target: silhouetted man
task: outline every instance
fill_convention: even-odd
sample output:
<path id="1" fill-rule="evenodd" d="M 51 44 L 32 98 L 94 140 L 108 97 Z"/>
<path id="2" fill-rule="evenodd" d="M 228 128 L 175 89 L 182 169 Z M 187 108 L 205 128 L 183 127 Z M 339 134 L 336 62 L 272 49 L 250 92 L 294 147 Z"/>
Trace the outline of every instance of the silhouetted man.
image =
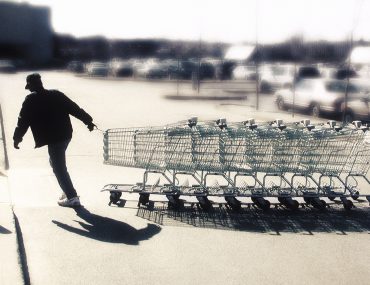
<path id="1" fill-rule="evenodd" d="M 73 131 L 69 115 L 71 115 L 79 119 L 92 131 L 95 127 L 92 117 L 66 96 L 62 93 L 56 90 L 48 90 L 44 89 L 41 79 L 41 77 L 38 73 L 34 73 L 27 76 L 25 89 L 29 89 L 32 93 L 27 96 L 24 101 L 18 119 L 18 123 L 15 129 L 13 139 L 15 148 L 19 149 L 19 144 L 30 126 L 35 142 L 35 149 L 47 145 L 48 149 L 50 164 L 60 186 L 64 193 L 58 202 L 59 206 L 69 207 L 80 206 L 80 201 L 67 170 L 65 153 L 72 136 Z"/>

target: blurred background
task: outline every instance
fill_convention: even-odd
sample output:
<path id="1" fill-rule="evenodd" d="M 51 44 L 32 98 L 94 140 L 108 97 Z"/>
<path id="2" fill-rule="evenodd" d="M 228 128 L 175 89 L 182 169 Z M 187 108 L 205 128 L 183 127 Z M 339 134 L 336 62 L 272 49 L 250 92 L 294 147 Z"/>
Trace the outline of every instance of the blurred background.
<path id="1" fill-rule="evenodd" d="M 369 46 L 370 32 L 367 28 L 370 24 L 370 2 L 363 0 L 320 1 L 262 0 L 175 1 L 163 0 L 153 2 L 144 0 L 132 1 L 85 1 L 77 0 L 71 1 L 31 0 L 26 2 L 20 1 L 0 1 L 1 34 L 0 41 L 0 55 L 3 60 L 8 60 L 16 66 L 65 67 L 72 62 L 69 66 L 79 71 L 78 62 L 86 64 L 92 61 L 99 61 L 108 64 L 113 74 L 123 76 L 117 71 L 119 63 L 127 63 L 127 76 L 131 75 L 128 66 L 134 66 L 133 75 L 146 75 L 143 66 L 150 70 L 149 65 L 163 65 L 162 69 L 167 68 L 170 75 L 177 69 L 176 61 L 180 61 L 181 67 L 178 76 L 188 77 L 182 65 L 190 65 L 200 57 L 204 67 L 204 77 L 223 79 L 231 79 L 236 65 L 252 65 L 257 61 L 264 63 L 289 62 L 319 64 L 344 64 L 355 48 Z M 240 78 L 242 72 L 240 67 L 234 76 Z M 165 75 L 158 72 L 157 78 Z M 356 57 L 354 64 L 358 64 Z"/>
<path id="2" fill-rule="evenodd" d="M 369 90 L 370 58 L 370 2 L 365 0 L 294 1 L 290 0 L 231 0 L 203 1 L 164 0 L 152 1 L 144 0 L 131 1 L 31 0 L 26 1 L 0 1 L 0 72 L 5 73 L 32 70 L 63 70 L 82 76 L 126 80 L 176 82 L 167 98 L 183 94 L 222 98 L 245 99 L 247 94 L 256 95 L 252 105 L 259 111 L 261 94 L 270 94 L 280 111 L 288 110 L 293 113 L 300 110 L 316 117 L 328 113 L 347 121 L 358 117 L 365 120 L 369 115 L 366 99 Z M 329 103 L 321 101 L 309 92 L 328 98 Z M 361 100 L 352 106 L 348 106 L 350 97 Z"/>

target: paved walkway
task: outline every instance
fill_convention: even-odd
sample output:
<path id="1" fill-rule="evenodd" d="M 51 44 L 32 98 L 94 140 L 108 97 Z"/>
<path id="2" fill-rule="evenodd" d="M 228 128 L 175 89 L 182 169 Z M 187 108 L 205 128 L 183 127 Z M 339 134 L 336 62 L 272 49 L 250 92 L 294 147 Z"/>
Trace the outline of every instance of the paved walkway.
<path id="1" fill-rule="evenodd" d="M 63 284 L 278 284 L 369 284 L 370 272 L 369 213 L 368 209 L 355 209 L 350 215 L 340 207 L 327 214 L 308 209 L 309 215 L 287 215 L 278 210 L 264 217 L 259 210 L 248 212 L 247 219 L 240 219 L 237 227 L 226 227 L 214 222 L 215 216 L 198 216 L 195 223 L 184 222 L 173 216 L 164 214 L 162 223 L 153 219 L 154 212 L 143 213 L 137 209 L 137 196 L 131 195 L 123 196 L 127 201 L 124 208 L 108 206 L 108 195 L 99 191 L 107 183 L 135 183 L 141 180 L 142 170 L 102 165 L 102 134 L 98 132 L 89 133 L 85 126 L 73 119 L 74 137 L 67 152 L 68 169 L 84 205 L 80 210 L 58 207 L 56 202 L 60 194 L 59 188 L 49 165 L 46 148 L 33 149 L 32 135 L 27 134 L 18 151 L 8 146 L 10 167 L 7 173 L 8 179 L 0 176 L 0 235 L 1 247 L 0 284 L 11 285 L 23 284 L 20 260 L 24 261 L 25 277 L 29 276 L 30 283 L 38 285 Z M 165 102 L 154 85 L 142 84 L 138 86 L 131 82 L 110 82 L 109 89 L 104 81 L 83 80 L 69 75 L 49 72 L 45 75 L 46 81 L 52 86 L 69 88 L 71 97 L 96 116 L 96 120 L 106 127 L 125 126 L 127 122 L 139 125 L 151 124 L 158 125 L 164 121 L 169 122 L 192 115 L 200 114 L 217 119 L 224 116 L 231 121 L 239 121 L 254 117 L 258 120 L 272 120 L 278 117 L 292 121 L 290 114 L 270 112 L 259 113 L 244 105 L 207 105 L 203 103 L 182 102 L 180 107 L 176 101 Z M 7 78 L 0 79 L 6 106 L 3 110 L 6 122 L 6 134 L 9 142 L 16 122 L 16 116 L 24 96 L 24 74 L 15 74 L 11 81 Z M 11 207 L 12 203 L 21 230 L 24 253 L 19 255 L 15 226 Z M 7 83 L 18 79 L 17 89 Z M 148 100 L 144 109 L 140 108 L 143 100 Z"/>

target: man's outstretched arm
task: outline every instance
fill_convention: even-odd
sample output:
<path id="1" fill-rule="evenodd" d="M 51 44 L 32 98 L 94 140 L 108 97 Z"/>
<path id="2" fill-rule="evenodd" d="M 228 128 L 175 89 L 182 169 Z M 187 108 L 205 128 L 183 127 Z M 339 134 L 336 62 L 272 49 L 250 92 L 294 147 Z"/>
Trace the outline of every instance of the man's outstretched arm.
<path id="1" fill-rule="evenodd" d="M 74 102 L 66 96 L 67 95 L 62 94 L 65 105 L 69 113 L 70 114 L 80 120 L 86 125 L 91 132 L 94 129 L 95 125 L 93 122 L 93 118 L 85 111 L 81 108 Z"/>

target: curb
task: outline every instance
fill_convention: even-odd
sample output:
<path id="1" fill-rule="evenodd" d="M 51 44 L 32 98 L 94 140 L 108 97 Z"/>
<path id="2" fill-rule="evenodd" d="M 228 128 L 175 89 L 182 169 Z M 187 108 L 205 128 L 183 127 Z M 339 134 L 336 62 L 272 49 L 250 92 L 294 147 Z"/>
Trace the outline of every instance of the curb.
<path id="1" fill-rule="evenodd" d="M 6 139 L 5 134 L 5 130 L 4 126 L 2 110 L 1 103 L 0 104 L 0 118 L 1 136 L 1 140 L 3 141 L 3 145 L 4 157 L 5 163 L 4 167 L 6 171 L 7 170 L 9 169 L 9 160 L 7 150 Z"/>

